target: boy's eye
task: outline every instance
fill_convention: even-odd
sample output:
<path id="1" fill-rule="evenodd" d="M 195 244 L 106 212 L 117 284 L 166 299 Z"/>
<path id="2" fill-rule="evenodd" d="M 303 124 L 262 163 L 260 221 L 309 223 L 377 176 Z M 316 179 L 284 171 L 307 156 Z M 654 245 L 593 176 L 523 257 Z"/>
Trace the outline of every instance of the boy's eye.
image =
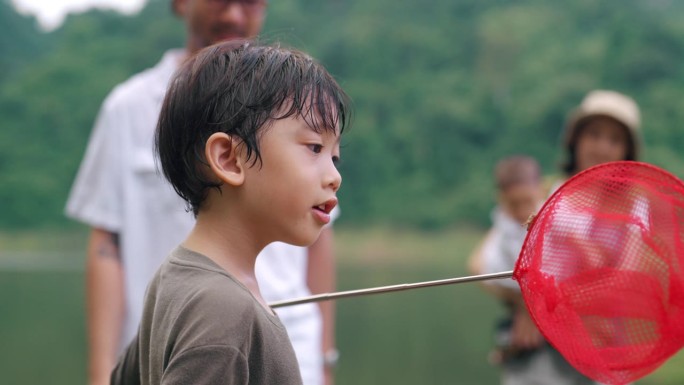
<path id="1" fill-rule="evenodd" d="M 322 145 L 318 144 L 309 144 L 308 146 L 311 151 L 317 154 L 318 154 L 322 151 L 323 147 Z"/>
<path id="2" fill-rule="evenodd" d="M 340 161 L 340 157 L 338 156 L 333 156 L 332 158 L 333 164 L 338 165 Z"/>

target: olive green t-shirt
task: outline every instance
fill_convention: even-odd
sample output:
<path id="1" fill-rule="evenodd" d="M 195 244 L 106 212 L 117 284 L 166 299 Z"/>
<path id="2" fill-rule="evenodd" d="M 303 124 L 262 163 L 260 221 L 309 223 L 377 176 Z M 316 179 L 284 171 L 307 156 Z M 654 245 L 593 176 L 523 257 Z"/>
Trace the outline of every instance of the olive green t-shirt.
<path id="1" fill-rule="evenodd" d="M 122 356 L 112 374 L 112 384 L 130 385 L 137 384 L 215 384 L 286 385 L 302 383 L 295 355 L 285 329 L 273 312 L 264 308 L 243 285 L 207 257 L 178 246 L 161 266 L 147 289 L 142 319 L 138 334 Z"/>

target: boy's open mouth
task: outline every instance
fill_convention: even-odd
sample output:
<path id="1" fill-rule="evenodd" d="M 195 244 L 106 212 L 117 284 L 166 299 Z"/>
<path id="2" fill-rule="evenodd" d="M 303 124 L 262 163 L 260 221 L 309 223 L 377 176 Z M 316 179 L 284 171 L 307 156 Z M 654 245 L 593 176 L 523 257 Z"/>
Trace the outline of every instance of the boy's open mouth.
<path id="1" fill-rule="evenodd" d="M 337 200 L 336 198 L 332 198 L 324 203 L 313 207 L 314 209 L 325 213 L 328 214 L 332 211 L 337 204 Z"/>

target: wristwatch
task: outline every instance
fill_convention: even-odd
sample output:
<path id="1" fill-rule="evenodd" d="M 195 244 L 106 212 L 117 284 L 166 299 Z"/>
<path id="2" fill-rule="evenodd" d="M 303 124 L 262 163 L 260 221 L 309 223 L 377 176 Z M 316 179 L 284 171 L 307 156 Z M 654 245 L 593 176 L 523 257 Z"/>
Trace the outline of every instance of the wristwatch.
<path id="1" fill-rule="evenodd" d="M 340 354 L 338 350 L 336 349 L 329 349 L 324 353 L 323 358 L 324 367 L 326 368 L 330 368 L 331 369 L 336 367 L 339 360 Z"/>

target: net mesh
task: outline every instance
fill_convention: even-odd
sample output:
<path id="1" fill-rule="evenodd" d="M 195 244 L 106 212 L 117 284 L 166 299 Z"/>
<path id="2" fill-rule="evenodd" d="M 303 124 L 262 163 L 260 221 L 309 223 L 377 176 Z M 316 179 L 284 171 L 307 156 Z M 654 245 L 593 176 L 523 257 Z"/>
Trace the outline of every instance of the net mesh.
<path id="1" fill-rule="evenodd" d="M 684 281 L 683 264 L 684 184 L 672 175 L 654 166 L 637 162 L 613 162 L 594 167 L 579 174 L 569 180 L 549 198 L 531 224 L 514 272 L 530 314 L 544 336 L 576 369 L 594 380 L 608 384 L 626 384 L 644 376 L 654 370 L 684 345 Z"/>

